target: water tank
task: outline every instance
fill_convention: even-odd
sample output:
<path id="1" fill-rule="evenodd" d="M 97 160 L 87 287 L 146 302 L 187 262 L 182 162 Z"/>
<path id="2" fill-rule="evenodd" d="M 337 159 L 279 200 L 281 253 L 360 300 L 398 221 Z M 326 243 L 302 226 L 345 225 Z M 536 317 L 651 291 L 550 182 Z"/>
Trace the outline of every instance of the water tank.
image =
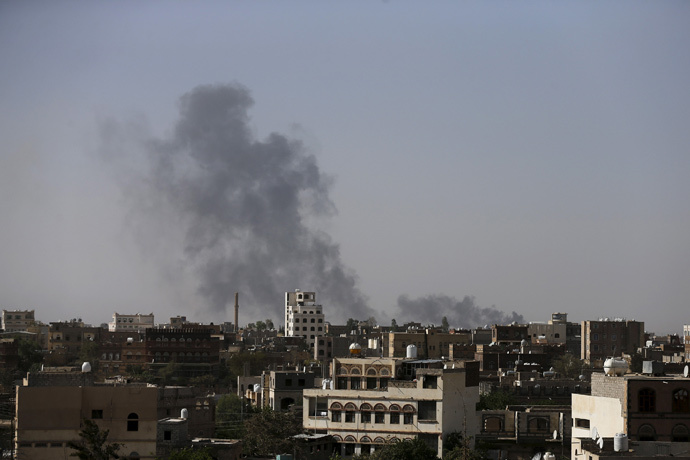
<path id="1" fill-rule="evenodd" d="M 557 374 L 553 371 L 545 371 L 544 373 L 543 371 L 543 376 L 546 378 L 554 377 Z"/>
<path id="2" fill-rule="evenodd" d="M 614 437 L 614 451 L 619 452 L 628 452 L 628 436 L 624 433 L 616 433 Z"/>
<path id="3" fill-rule="evenodd" d="M 349 352 L 351 356 L 359 356 L 361 353 L 361 346 L 357 343 L 352 343 L 349 347 Z"/>
<path id="4" fill-rule="evenodd" d="M 132 344 L 134 341 L 133 337 L 128 337 L 126 341 L 127 341 L 128 344 Z"/>
<path id="5" fill-rule="evenodd" d="M 82 373 L 87 373 L 91 372 L 91 366 L 89 362 L 84 362 L 82 365 Z"/>
<path id="6" fill-rule="evenodd" d="M 554 454 L 550 452 L 546 452 L 543 457 L 543 460 L 555 460 L 555 458 L 556 458 Z"/>
<path id="7" fill-rule="evenodd" d="M 253 392 L 255 393 L 259 393 L 261 390 L 261 385 L 259 384 L 254 384 L 253 387 Z"/>
<path id="8" fill-rule="evenodd" d="M 416 345 L 412 344 L 411 344 L 407 346 L 406 353 L 406 357 L 409 358 L 417 358 L 417 349 Z"/>
<path id="9" fill-rule="evenodd" d="M 606 375 L 611 376 L 615 375 L 617 376 L 621 376 L 625 374 L 628 368 L 628 364 L 626 360 L 621 358 L 616 358 L 610 357 L 605 360 L 603 367 Z"/>
<path id="10" fill-rule="evenodd" d="M 184 408 L 182 410 L 181 408 L 181 413 L 180 417 L 183 419 L 187 419 L 188 417 L 188 409 Z"/>
<path id="11" fill-rule="evenodd" d="M 325 390 L 329 389 L 330 387 L 330 379 L 323 379 L 322 384 L 322 389 Z"/>

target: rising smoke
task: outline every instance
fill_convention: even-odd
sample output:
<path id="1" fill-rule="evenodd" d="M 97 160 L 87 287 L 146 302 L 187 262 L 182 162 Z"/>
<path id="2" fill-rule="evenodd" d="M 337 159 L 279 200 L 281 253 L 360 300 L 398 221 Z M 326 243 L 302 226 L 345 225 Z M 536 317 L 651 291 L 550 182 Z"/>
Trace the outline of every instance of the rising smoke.
<path id="1" fill-rule="evenodd" d="M 465 296 L 461 302 L 455 298 L 444 295 L 431 295 L 411 300 L 408 296 L 403 295 L 398 298 L 398 312 L 400 317 L 407 321 L 419 321 L 421 311 L 427 321 L 433 324 L 440 325 L 445 316 L 451 326 L 469 329 L 496 324 L 508 324 L 513 322 L 524 323 L 524 317 L 516 313 L 506 314 L 493 307 L 481 307 L 476 305 L 474 297 Z"/>
<path id="2" fill-rule="evenodd" d="M 338 247 L 324 231 L 315 230 L 310 223 L 316 218 L 329 218 L 336 210 L 329 197 L 330 178 L 320 170 L 315 159 L 299 141 L 274 133 L 258 141 L 250 129 L 248 113 L 253 101 L 247 88 L 234 84 L 199 86 L 180 98 L 179 118 L 171 133 L 163 138 L 150 136 L 142 119 L 122 125 L 111 120 L 102 124 L 103 149 L 109 160 L 130 156 L 128 166 L 119 170 L 118 176 L 129 204 L 131 222 L 143 250 L 151 257 L 165 253 L 169 256 L 162 265 L 169 265 L 174 258 L 186 274 L 191 273 L 196 282 L 196 289 L 210 308 L 229 317 L 235 292 L 240 292 L 242 317 L 252 319 L 281 318 L 283 292 L 298 288 L 317 292 L 317 301 L 327 306 L 328 319 L 336 323 L 348 319 L 385 318 L 385 313 L 374 311 L 358 288 L 356 274 L 342 262 Z M 473 299 L 467 298 L 461 302 L 442 296 L 430 296 L 413 301 L 401 296 L 398 307 L 404 312 L 418 311 L 415 320 L 422 320 L 420 313 L 438 324 L 444 315 L 467 327 L 506 320 L 498 310 L 475 307 Z M 132 158 L 131 151 L 143 152 Z M 176 271 L 164 266 L 163 272 Z M 522 318 L 514 313 L 510 318 Z"/>

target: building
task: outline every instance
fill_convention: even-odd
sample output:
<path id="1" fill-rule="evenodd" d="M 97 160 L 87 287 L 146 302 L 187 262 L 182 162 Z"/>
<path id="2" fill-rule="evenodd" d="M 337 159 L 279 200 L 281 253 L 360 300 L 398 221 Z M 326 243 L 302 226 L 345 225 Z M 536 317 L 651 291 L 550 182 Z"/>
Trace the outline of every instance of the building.
<path id="1" fill-rule="evenodd" d="M 314 388 L 314 384 L 315 376 L 313 372 L 287 371 L 270 371 L 269 377 L 268 396 L 268 406 L 273 410 L 287 410 L 294 405 L 302 405 L 303 390 Z"/>
<path id="2" fill-rule="evenodd" d="M 407 347 L 410 345 L 415 345 L 418 358 L 431 359 L 441 359 L 449 357 L 454 345 L 466 345 L 471 343 L 472 335 L 470 331 L 449 332 L 445 333 L 430 328 L 420 330 L 416 332 L 390 332 L 383 335 L 383 344 L 384 356 L 389 357 L 407 357 Z"/>
<path id="3" fill-rule="evenodd" d="M 451 364 L 444 365 L 443 361 L 384 358 L 351 358 L 347 359 L 334 359 L 332 369 L 332 380 L 326 380 L 322 389 L 306 389 L 303 393 L 303 427 L 310 432 L 331 435 L 338 444 L 337 452 L 346 457 L 369 452 L 387 443 L 416 438 L 422 439 L 441 456 L 443 441 L 448 434 L 458 431 L 472 437 L 479 431 L 475 408 L 479 398 L 478 384 L 479 374 L 477 363 Z"/>
<path id="4" fill-rule="evenodd" d="M 29 327 L 35 324 L 35 310 L 2 310 L 1 321 L 1 327 L 6 332 L 27 332 Z"/>
<path id="5" fill-rule="evenodd" d="M 303 337 L 306 343 L 313 347 L 315 338 L 325 335 L 325 319 L 321 305 L 316 304 L 316 299 L 315 292 L 303 292 L 298 289 L 294 292 L 285 292 L 285 336 L 290 337 Z"/>
<path id="6" fill-rule="evenodd" d="M 173 362 L 178 366 L 179 376 L 193 377 L 217 372 L 220 361 L 220 341 L 214 335 L 215 330 L 213 326 L 189 326 L 183 328 L 175 329 L 149 328 L 145 335 L 145 354 L 149 369 L 160 369 Z"/>
<path id="7" fill-rule="evenodd" d="M 685 359 L 686 362 L 690 362 L 690 325 L 684 325 L 683 328 L 683 339 L 684 343 Z"/>
<path id="8" fill-rule="evenodd" d="M 83 419 L 93 420 L 102 430 L 109 430 L 108 443 L 122 443 L 119 454 L 127 458 L 156 459 L 156 439 L 158 388 L 144 385 L 118 385 L 94 384 L 92 373 L 74 372 L 55 373 L 29 373 L 21 386 L 16 388 L 15 444 L 16 459 L 39 460 L 71 459 L 72 449 L 67 446 L 68 441 L 78 441 Z"/>
<path id="9" fill-rule="evenodd" d="M 668 455 L 672 453 L 689 452 L 690 446 L 690 378 L 680 376 L 664 375 L 659 376 L 630 374 L 619 376 L 608 376 L 600 372 L 591 375 L 591 395 L 572 394 L 572 460 L 585 460 L 589 457 L 583 451 L 587 439 L 591 440 L 594 429 L 600 438 L 613 438 L 619 433 L 625 434 L 632 448 L 638 452 L 653 455 Z"/>
<path id="10" fill-rule="evenodd" d="M 116 312 L 112 316 L 112 321 L 108 323 L 108 330 L 111 332 L 144 332 L 146 329 L 154 327 L 154 317 L 153 313 L 147 315 L 139 314 L 139 313 L 132 315 L 123 315 Z"/>
<path id="11" fill-rule="evenodd" d="M 644 322 L 618 318 L 613 320 L 606 318 L 595 321 L 583 321 L 581 328 L 582 339 L 581 346 L 581 358 L 591 363 L 601 365 L 607 357 L 619 357 L 624 354 L 633 355 L 645 344 L 644 335 Z"/>
<path id="12" fill-rule="evenodd" d="M 492 325 L 492 343 L 503 345 L 511 345 L 516 346 L 521 344 L 522 340 L 530 341 L 531 339 L 528 330 L 528 325 L 522 325 L 514 323 L 509 325 Z"/>

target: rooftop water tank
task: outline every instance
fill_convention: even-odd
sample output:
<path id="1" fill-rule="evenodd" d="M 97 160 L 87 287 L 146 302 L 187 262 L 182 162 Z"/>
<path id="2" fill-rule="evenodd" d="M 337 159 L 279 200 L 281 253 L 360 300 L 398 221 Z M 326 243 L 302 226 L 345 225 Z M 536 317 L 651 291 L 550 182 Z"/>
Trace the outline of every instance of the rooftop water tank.
<path id="1" fill-rule="evenodd" d="M 407 346 L 406 353 L 406 357 L 409 358 L 417 358 L 417 349 L 416 345 L 412 344 L 411 344 Z"/>
<path id="2" fill-rule="evenodd" d="M 87 373 L 91 372 L 91 366 L 89 362 L 84 362 L 82 365 L 82 373 Z"/>
<path id="3" fill-rule="evenodd" d="M 357 343 L 352 343 L 349 347 L 349 351 L 350 355 L 355 356 L 359 356 L 361 353 L 361 346 Z"/>
<path id="4" fill-rule="evenodd" d="M 621 376 L 625 374 L 628 368 L 628 364 L 625 359 L 619 358 L 610 357 L 605 360 L 603 367 L 606 375 L 611 376 Z"/>
<path id="5" fill-rule="evenodd" d="M 543 457 L 543 460 L 555 460 L 555 458 L 556 458 L 554 454 L 550 452 L 546 452 Z"/>
<path id="6" fill-rule="evenodd" d="M 183 419 L 187 419 L 188 417 L 188 409 L 184 408 L 182 410 L 181 408 L 181 413 L 180 417 Z"/>
<path id="7" fill-rule="evenodd" d="M 614 452 L 628 452 L 628 436 L 624 433 L 616 433 L 614 437 Z"/>

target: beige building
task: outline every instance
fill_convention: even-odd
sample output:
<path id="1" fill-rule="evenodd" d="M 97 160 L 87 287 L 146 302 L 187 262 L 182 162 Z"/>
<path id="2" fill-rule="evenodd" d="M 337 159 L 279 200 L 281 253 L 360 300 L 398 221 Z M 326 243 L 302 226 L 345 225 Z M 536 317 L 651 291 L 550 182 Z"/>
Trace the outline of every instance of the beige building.
<path id="1" fill-rule="evenodd" d="M 625 354 L 631 355 L 637 352 L 639 348 L 644 346 L 644 323 L 632 320 L 603 318 L 596 321 L 583 321 L 581 328 L 581 358 L 591 363 L 602 364 L 607 357 L 619 357 Z"/>
<path id="2" fill-rule="evenodd" d="M 26 332 L 30 326 L 35 324 L 35 310 L 2 310 L 1 321 L 1 327 L 6 332 Z"/>
<path id="3" fill-rule="evenodd" d="M 115 312 L 112 317 L 112 321 L 108 323 L 108 330 L 111 332 L 145 332 L 146 329 L 154 327 L 154 317 L 153 313 L 145 315 L 144 314 L 124 315 Z"/>
<path id="4" fill-rule="evenodd" d="M 421 438 L 441 456 L 443 441 L 448 434 L 459 431 L 473 437 L 478 431 L 478 422 L 475 407 L 479 400 L 478 381 L 478 364 L 473 362 L 465 363 L 466 367 L 444 368 L 443 363 L 389 358 L 334 359 L 333 380 L 326 380 L 323 389 L 306 389 L 303 393 L 303 427 L 310 432 L 332 435 L 338 444 L 340 454 L 346 457 L 370 452 L 384 444 L 407 439 Z M 438 363 L 438 368 L 424 367 Z M 404 379 L 405 374 L 415 378 Z M 393 379 L 397 374 L 401 378 Z"/>
<path id="5" fill-rule="evenodd" d="M 472 337 L 471 331 L 466 331 L 450 332 L 446 333 L 437 331 L 433 329 L 425 329 L 418 332 L 390 332 L 383 335 L 383 348 L 385 356 L 402 358 L 407 356 L 407 347 L 410 345 L 415 345 L 418 358 L 439 359 L 448 358 L 451 354 L 454 346 L 459 345 L 466 345 L 471 343 Z"/>
<path id="6" fill-rule="evenodd" d="M 156 451 L 158 389 L 154 386 L 107 385 L 94 384 L 92 374 L 77 372 L 64 372 L 52 375 L 47 373 L 29 374 L 21 386 L 16 387 L 15 443 L 16 458 L 24 460 L 42 460 L 71 459 L 70 454 L 75 452 L 66 445 L 70 441 L 78 441 L 83 419 L 90 419 L 97 423 L 101 429 L 109 430 L 108 443 L 122 443 L 119 453 L 122 458 L 156 459 Z"/>

